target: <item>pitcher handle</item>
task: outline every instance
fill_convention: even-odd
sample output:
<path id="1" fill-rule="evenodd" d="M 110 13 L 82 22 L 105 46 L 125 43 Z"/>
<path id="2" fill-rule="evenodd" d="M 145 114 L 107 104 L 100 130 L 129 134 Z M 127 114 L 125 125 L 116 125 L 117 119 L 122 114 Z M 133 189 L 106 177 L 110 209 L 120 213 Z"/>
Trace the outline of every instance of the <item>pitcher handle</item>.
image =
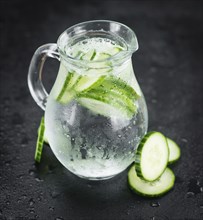
<path id="1" fill-rule="evenodd" d="M 57 44 L 51 43 L 43 45 L 36 50 L 34 54 L 30 63 L 28 74 L 28 84 L 30 92 L 33 98 L 38 105 L 44 110 L 45 110 L 48 94 L 45 89 L 42 82 L 42 72 L 44 64 L 48 56 L 49 57 L 55 58 L 60 61 L 60 58 L 59 53 L 57 48 Z"/>

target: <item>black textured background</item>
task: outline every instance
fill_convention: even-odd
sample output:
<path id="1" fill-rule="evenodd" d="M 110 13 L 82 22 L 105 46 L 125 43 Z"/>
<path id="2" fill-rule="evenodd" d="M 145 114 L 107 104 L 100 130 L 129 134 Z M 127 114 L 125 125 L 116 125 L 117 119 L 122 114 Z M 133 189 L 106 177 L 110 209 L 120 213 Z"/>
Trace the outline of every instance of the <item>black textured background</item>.
<path id="1" fill-rule="evenodd" d="M 16 0 L 12 1 L 0 0 L 1 19 L 0 60 L 1 69 L 0 90 L 1 115 L 0 120 L 1 134 L 0 157 L 0 220 L 29 220 L 33 219 L 80 220 L 86 219 L 95 220 L 132 220 L 136 219 L 140 220 L 203 219 L 203 179 L 202 170 L 203 148 L 203 88 L 203 63 L 203 36 L 202 32 L 203 22 L 201 1 L 112 1 L 65 1 Z M 43 44 L 56 41 L 59 34 L 69 27 L 79 22 L 92 19 L 109 19 L 121 22 L 129 26 L 136 32 L 140 48 L 133 57 L 134 70 L 147 101 L 149 113 L 149 130 L 158 130 L 177 141 L 182 151 L 182 156 L 179 162 L 172 167 L 177 177 L 174 189 L 165 196 L 155 199 L 142 198 L 132 193 L 127 186 L 127 171 L 110 180 L 99 182 L 86 181 L 74 176 L 59 164 L 49 147 L 44 148 L 41 166 L 36 166 L 33 159 L 39 122 L 43 113 L 32 99 L 27 86 L 27 73 L 30 60 L 36 48 Z M 50 88 L 55 79 L 58 66 L 58 62 L 54 60 L 47 60 L 44 76 L 46 88 Z"/>

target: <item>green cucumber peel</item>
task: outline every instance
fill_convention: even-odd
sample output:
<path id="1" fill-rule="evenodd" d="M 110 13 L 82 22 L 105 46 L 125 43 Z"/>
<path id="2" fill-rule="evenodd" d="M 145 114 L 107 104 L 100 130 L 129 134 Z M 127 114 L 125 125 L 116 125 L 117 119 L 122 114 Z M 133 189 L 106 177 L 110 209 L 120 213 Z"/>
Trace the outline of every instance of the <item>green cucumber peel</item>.
<path id="1" fill-rule="evenodd" d="M 42 153 L 44 141 L 44 136 L 45 130 L 44 121 L 44 117 L 42 117 L 39 128 L 38 136 L 37 141 L 35 153 L 35 157 L 34 157 L 36 162 L 40 163 Z"/>

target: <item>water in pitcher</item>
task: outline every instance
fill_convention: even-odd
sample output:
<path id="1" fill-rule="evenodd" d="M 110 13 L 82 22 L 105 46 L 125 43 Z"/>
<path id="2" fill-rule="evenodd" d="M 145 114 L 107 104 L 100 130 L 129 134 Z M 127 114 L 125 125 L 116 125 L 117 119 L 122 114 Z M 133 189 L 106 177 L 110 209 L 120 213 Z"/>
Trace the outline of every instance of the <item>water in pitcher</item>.
<path id="1" fill-rule="evenodd" d="M 136 147 L 147 130 L 147 111 L 145 101 L 134 74 L 130 57 L 123 62 L 114 63 L 112 57 L 116 57 L 118 53 L 124 51 L 128 48 L 124 43 L 100 37 L 93 37 L 85 39 L 77 40 L 63 49 L 66 56 L 71 57 L 79 62 L 88 64 L 88 68 L 82 68 L 73 64 L 61 61 L 59 72 L 56 81 L 48 98 L 45 115 L 46 134 L 53 151 L 61 163 L 70 171 L 79 176 L 90 179 L 107 179 L 123 171 L 134 159 Z"/>

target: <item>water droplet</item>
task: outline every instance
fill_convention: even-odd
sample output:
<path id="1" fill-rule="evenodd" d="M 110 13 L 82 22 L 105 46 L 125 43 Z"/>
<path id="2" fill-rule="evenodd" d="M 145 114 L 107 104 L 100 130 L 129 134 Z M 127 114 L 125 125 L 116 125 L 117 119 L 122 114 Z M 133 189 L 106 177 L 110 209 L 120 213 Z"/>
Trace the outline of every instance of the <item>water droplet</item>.
<path id="1" fill-rule="evenodd" d="M 157 103 L 157 100 L 155 99 L 150 100 L 153 102 L 151 103 Z"/>
<path id="2" fill-rule="evenodd" d="M 65 220 L 61 217 L 56 217 L 55 220 Z"/>
<path id="3" fill-rule="evenodd" d="M 6 201 L 6 205 L 9 205 L 10 203 L 10 201 Z"/>
<path id="4" fill-rule="evenodd" d="M 189 141 L 187 139 L 183 138 L 181 138 L 181 140 L 182 142 L 187 143 Z"/>
<path id="5" fill-rule="evenodd" d="M 18 199 L 23 200 L 27 198 L 28 197 L 24 194 Z"/>
<path id="6" fill-rule="evenodd" d="M 73 138 L 72 136 L 71 141 L 73 141 L 74 143 L 75 139 L 74 136 Z"/>
<path id="7" fill-rule="evenodd" d="M 130 210 L 127 210 L 126 214 L 129 215 L 130 214 Z"/>
<path id="8" fill-rule="evenodd" d="M 150 217 L 150 220 L 155 220 L 155 219 L 154 215 L 153 217 Z"/>
<path id="9" fill-rule="evenodd" d="M 29 206 L 33 206 L 34 204 L 34 200 L 31 198 L 29 201 Z"/>
<path id="10" fill-rule="evenodd" d="M 122 137 L 119 133 L 118 137 L 121 138 Z"/>
<path id="11" fill-rule="evenodd" d="M 50 212 L 51 211 L 54 211 L 54 207 L 49 207 Z"/>
<path id="12" fill-rule="evenodd" d="M 158 202 L 152 202 L 150 205 L 153 207 L 159 207 L 160 205 L 160 203 Z"/>
<path id="13" fill-rule="evenodd" d="M 203 187 L 200 187 L 200 191 L 203 192 Z"/>
<path id="14" fill-rule="evenodd" d="M 196 194 L 201 193 L 201 188 L 199 187 L 198 180 L 194 179 L 190 179 L 189 181 L 188 188 L 188 192 L 193 192 L 191 193 Z"/>
<path id="15" fill-rule="evenodd" d="M 38 182 L 43 182 L 43 180 L 38 177 L 37 177 L 34 179 Z"/>
<path id="16" fill-rule="evenodd" d="M 7 166 L 9 166 L 11 161 L 6 161 L 5 164 Z"/>
<path id="17" fill-rule="evenodd" d="M 187 198 L 190 198 L 194 196 L 195 194 L 192 192 L 187 192 Z"/>
<path id="18" fill-rule="evenodd" d="M 52 192 L 51 193 L 51 197 L 54 198 L 58 197 L 60 194 L 59 192 L 54 191 Z"/>
<path id="19" fill-rule="evenodd" d="M 30 213 L 33 214 L 36 212 L 32 209 L 30 209 Z"/>
<path id="20" fill-rule="evenodd" d="M 29 170 L 29 175 L 33 176 L 35 173 L 35 171 L 33 170 Z"/>

